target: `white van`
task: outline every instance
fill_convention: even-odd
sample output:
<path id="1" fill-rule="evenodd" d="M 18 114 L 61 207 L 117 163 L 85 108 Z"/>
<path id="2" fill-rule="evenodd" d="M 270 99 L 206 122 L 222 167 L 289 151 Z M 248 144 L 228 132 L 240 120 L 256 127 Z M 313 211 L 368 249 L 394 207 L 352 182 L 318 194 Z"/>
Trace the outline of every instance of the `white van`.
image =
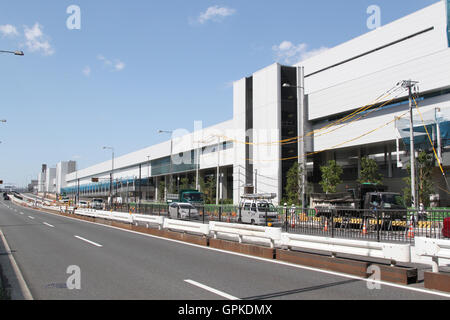
<path id="1" fill-rule="evenodd" d="M 253 194 L 251 195 L 246 195 L 242 196 L 242 201 L 240 205 L 241 211 L 241 222 L 250 224 L 266 226 L 266 221 L 268 226 L 276 226 L 281 224 L 276 207 L 272 204 L 271 200 L 277 196 L 274 194 Z"/>

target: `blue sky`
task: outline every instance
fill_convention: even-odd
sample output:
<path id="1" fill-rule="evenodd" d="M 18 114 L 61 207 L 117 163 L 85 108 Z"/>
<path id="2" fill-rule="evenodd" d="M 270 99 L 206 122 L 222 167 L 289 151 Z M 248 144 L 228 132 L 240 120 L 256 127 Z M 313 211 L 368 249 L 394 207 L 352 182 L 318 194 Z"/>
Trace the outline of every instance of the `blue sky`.
<path id="1" fill-rule="evenodd" d="M 0 119 L 7 119 L 7 124 L 0 123 L 0 181 L 22 185 L 36 177 L 42 163 L 52 166 L 62 160 L 77 160 L 80 169 L 109 159 L 111 154 L 101 149 L 105 145 L 114 146 L 118 156 L 135 151 L 165 140 L 167 136 L 157 134 L 158 129 L 170 130 L 182 128 L 192 131 L 195 120 L 202 120 L 204 126 L 209 126 L 232 118 L 232 88 L 231 83 L 277 61 L 281 63 L 293 63 L 312 52 L 337 45 L 369 31 L 366 22 L 369 16 L 365 11 L 372 4 L 380 6 L 383 25 L 436 2 L 438 0 L 389 0 L 310 1 L 302 0 L 258 1 L 254 0 L 238 1 L 172 1 L 76 0 L 40 1 L 16 0 L 0 2 L 0 50 L 24 50 L 25 57 L 4 54 L 0 55 L 1 76 L 0 81 Z M 69 30 L 65 22 L 70 15 L 66 11 L 70 5 L 78 5 L 81 11 L 81 30 Z M 288 51 L 295 56 L 287 58 L 284 54 Z M 290 50 L 277 51 L 280 46 Z"/>

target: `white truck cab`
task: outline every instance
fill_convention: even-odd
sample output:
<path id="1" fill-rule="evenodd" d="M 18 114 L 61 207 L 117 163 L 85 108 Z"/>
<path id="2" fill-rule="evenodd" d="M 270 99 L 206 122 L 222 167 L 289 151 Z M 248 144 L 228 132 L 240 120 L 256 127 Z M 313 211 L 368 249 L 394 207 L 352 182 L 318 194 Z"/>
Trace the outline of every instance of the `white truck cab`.
<path id="1" fill-rule="evenodd" d="M 278 216 L 278 212 L 276 208 L 272 203 L 272 199 L 276 198 L 276 194 L 248 194 L 243 196 L 240 204 L 241 212 L 241 222 L 250 224 L 266 226 L 266 221 L 268 226 L 275 226 L 281 224 Z"/>

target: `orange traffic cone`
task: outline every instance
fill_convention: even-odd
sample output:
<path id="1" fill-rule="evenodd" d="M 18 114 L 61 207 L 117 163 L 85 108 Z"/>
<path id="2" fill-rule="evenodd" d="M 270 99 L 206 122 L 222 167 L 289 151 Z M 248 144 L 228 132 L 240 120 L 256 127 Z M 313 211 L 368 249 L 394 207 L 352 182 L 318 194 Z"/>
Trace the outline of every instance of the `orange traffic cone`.
<path id="1" fill-rule="evenodd" d="M 408 229 L 408 231 L 406 237 L 411 239 L 415 237 L 414 228 L 414 226 L 410 225 Z"/>
<path id="2" fill-rule="evenodd" d="M 328 220 L 325 220 L 325 225 L 323 231 L 327 232 L 328 230 Z"/>
<path id="3" fill-rule="evenodd" d="M 363 227 L 362 234 L 365 235 L 367 234 L 367 230 L 366 221 L 364 221 Z"/>

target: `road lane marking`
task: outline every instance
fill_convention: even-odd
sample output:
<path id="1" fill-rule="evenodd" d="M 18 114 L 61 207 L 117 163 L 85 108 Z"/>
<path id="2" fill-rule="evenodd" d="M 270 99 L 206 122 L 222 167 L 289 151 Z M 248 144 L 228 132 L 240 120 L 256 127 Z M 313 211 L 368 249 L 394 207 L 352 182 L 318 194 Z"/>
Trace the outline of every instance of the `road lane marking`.
<path id="1" fill-rule="evenodd" d="M 22 212 L 19 213 L 22 215 L 24 215 L 24 213 Z"/>
<path id="2" fill-rule="evenodd" d="M 98 247 L 102 247 L 103 246 L 99 244 L 92 241 L 86 239 L 79 236 L 77 236 L 75 235 L 74 237 L 81 240 L 91 244 Z"/>
<path id="3" fill-rule="evenodd" d="M 195 247 L 204 250 L 219 252 L 225 254 L 239 256 L 249 259 L 291 267 L 297 269 L 307 270 L 341 277 L 345 278 L 361 280 L 363 282 L 378 283 L 385 286 L 392 287 L 409 291 L 450 298 L 450 294 L 431 290 L 413 287 L 382 281 L 378 281 L 348 274 L 330 271 L 323 269 L 316 268 L 299 265 L 287 262 L 246 255 L 241 253 L 233 252 L 215 248 L 207 247 L 178 240 L 171 239 L 135 231 L 107 225 L 96 222 L 92 222 L 75 218 L 63 216 L 55 213 L 47 212 L 32 208 L 31 210 L 41 213 L 75 221 L 82 223 L 86 223 L 99 226 L 105 228 L 114 229 L 123 232 L 131 233 L 155 239 L 181 244 L 187 246 Z"/>
<path id="4" fill-rule="evenodd" d="M 7 253 L 10 263 L 18 281 L 21 293 L 22 293 L 23 299 L 28 300 L 34 300 L 32 295 L 26 283 L 19 267 L 17 263 L 14 258 L 8 243 L 1 229 L 0 230 L 0 239 L 3 243 L 3 245 Z"/>
<path id="5" fill-rule="evenodd" d="M 196 286 L 205 290 L 213 293 L 220 296 L 225 298 L 229 300 L 241 300 L 238 298 L 233 296 L 218 290 L 202 284 L 198 282 L 191 280 L 183 280 L 186 282 L 192 285 Z"/>
<path id="6" fill-rule="evenodd" d="M 31 216 L 28 216 L 29 218 L 34 220 L 35 218 Z"/>
<path id="7" fill-rule="evenodd" d="M 45 222 L 43 222 L 43 224 L 53 228 L 56 227 L 52 225 Z"/>

